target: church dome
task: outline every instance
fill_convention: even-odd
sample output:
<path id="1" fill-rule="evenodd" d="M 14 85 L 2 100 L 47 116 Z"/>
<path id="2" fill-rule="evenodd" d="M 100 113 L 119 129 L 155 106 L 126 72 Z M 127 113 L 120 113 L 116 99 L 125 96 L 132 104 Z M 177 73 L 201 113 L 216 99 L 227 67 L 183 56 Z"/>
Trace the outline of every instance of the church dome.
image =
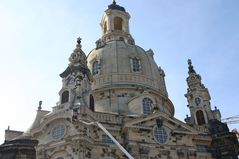
<path id="1" fill-rule="evenodd" d="M 115 40 L 107 43 L 104 47 L 91 51 L 87 58 L 88 66 L 91 70 L 94 77 L 95 81 L 93 85 L 93 89 L 99 89 L 115 86 L 119 86 L 126 85 L 134 87 L 139 87 L 152 89 L 165 96 L 167 96 L 167 93 L 164 82 L 164 74 L 162 68 L 158 67 L 153 58 L 153 51 L 151 50 L 146 51 L 140 47 L 136 45 L 130 45 L 123 41 L 119 41 Z"/>
<path id="2" fill-rule="evenodd" d="M 92 85 L 92 89 L 95 99 L 95 107 L 96 111 L 117 113 L 122 114 L 140 114 L 144 111 L 139 107 L 143 99 L 147 97 L 152 101 L 152 108 L 161 109 L 170 114 L 174 114 L 174 106 L 168 98 L 167 92 L 164 79 L 164 72 L 155 62 L 154 57 L 154 53 L 151 49 L 147 51 L 136 45 L 129 31 L 129 23 L 130 15 L 124 10 L 116 9 L 109 6 L 104 14 L 101 22 L 102 32 L 102 36 L 96 43 L 96 48 L 90 52 L 87 58 L 87 64 L 93 76 L 94 80 Z M 117 6 L 114 1 L 112 5 Z M 116 104 L 113 107 L 112 104 Z"/>

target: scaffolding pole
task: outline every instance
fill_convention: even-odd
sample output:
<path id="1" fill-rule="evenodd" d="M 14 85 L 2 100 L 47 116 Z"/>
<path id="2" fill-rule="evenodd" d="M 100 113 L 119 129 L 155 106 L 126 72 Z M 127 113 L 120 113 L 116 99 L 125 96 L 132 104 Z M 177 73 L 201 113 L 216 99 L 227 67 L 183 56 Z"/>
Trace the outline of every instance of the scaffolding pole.
<path id="1" fill-rule="evenodd" d="M 97 122 L 86 122 L 82 120 L 79 120 L 79 122 L 80 122 L 87 125 L 95 125 L 99 127 L 102 131 L 104 131 L 105 134 L 109 136 L 107 137 L 110 137 L 112 140 L 124 154 L 130 159 L 134 159 L 125 149 L 111 134 L 110 133 L 101 123 Z"/>

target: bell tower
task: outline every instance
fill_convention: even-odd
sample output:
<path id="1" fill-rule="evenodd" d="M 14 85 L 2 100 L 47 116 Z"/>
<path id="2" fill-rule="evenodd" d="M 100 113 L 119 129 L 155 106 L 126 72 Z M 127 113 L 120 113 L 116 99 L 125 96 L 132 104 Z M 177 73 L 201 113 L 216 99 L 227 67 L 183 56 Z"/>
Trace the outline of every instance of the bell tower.
<path id="1" fill-rule="evenodd" d="M 81 46 L 81 38 L 78 38 L 76 47 L 71 55 L 70 54 L 69 60 L 69 64 L 65 71 L 60 74 L 60 76 L 62 79 L 62 87 L 59 93 L 60 97 L 60 99 L 57 105 L 54 109 L 54 111 L 65 109 L 69 109 L 77 108 L 80 106 L 90 106 L 91 101 L 90 100 L 91 83 L 93 80 L 93 78 L 87 66 L 87 62 L 85 53 L 82 51 Z"/>
<path id="2" fill-rule="evenodd" d="M 100 24 L 101 25 L 102 33 L 102 37 L 96 42 L 97 46 L 97 48 L 103 47 L 105 43 L 115 40 L 123 41 L 129 44 L 134 44 L 134 40 L 130 34 L 129 27 L 129 22 L 130 16 L 128 12 L 126 12 L 125 8 L 117 4 L 115 0 L 113 0 L 113 3 L 109 5 L 107 10 L 105 11 Z"/>
<path id="3" fill-rule="evenodd" d="M 196 72 L 193 67 L 192 62 L 189 58 L 188 63 L 189 67 L 187 68 L 189 69 L 188 73 L 189 75 L 186 80 L 187 82 L 188 87 L 187 92 L 185 96 L 187 99 L 188 103 L 188 107 L 190 111 L 191 117 L 186 116 L 188 117 L 185 120 L 187 123 L 193 126 L 198 128 L 203 131 L 207 131 L 207 126 L 210 120 L 214 119 L 221 120 L 221 115 L 219 110 L 215 107 L 215 110 L 212 110 L 210 101 L 211 99 L 208 89 L 202 84 L 201 80 L 202 80 L 200 75 L 196 73 Z"/>

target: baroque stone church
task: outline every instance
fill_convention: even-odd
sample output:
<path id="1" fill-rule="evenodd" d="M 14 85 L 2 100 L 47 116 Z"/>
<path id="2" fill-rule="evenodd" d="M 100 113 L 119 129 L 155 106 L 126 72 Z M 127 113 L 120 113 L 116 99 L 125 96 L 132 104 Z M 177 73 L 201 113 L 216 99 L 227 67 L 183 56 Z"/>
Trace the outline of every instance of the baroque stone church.
<path id="1" fill-rule="evenodd" d="M 186 80 L 188 87 L 185 96 L 188 102 L 188 106 L 191 115 L 186 117 L 185 122 L 181 121 L 174 117 L 175 110 L 173 105 L 168 96 L 164 78 L 165 74 L 162 68 L 157 65 L 154 59 L 154 52 L 151 50 L 146 50 L 136 45 L 134 40 L 129 31 L 129 22 L 130 16 L 125 8 L 113 2 L 104 13 L 101 21 L 102 37 L 96 41 L 96 48 L 91 51 L 87 57 L 81 48 L 81 39 L 78 37 L 76 47 L 69 58 L 69 64 L 66 68 L 60 75 L 62 79 L 62 87 L 59 92 L 59 100 L 56 105 L 51 111 L 42 110 L 40 101 L 34 122 L 28 130 L 22 133 L 6 130 L 6 140 L 0 147 L 0 159 L 7 159 L 15 158 L 22 159 L 121 159 L 125 158 L 146 159 L 236 159 L 239 153 L 238 148 L 238 142 L 234 134 L 230 132 L 226 124 L 220 122 L 221 116 L 219 109 L 216 108 L 212 110 L 210 103 L 211 98 L 208 89 L 202 84 L 201 77 L 194 69 L 191 60 L 188 60 L 188 76 Z M 12 133 L 14 137 L 10 137 Z"/>

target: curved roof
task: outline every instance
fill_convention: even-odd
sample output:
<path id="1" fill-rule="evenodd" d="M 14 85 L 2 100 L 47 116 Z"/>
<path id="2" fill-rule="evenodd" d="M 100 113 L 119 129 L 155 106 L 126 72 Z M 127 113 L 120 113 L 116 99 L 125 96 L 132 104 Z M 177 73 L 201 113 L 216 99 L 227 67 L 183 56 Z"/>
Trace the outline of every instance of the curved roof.
<path id="1" fill-rule="evenodd" d="M 112 4 L 108 6 L 108 9 L 116 10 L 120 10 L 121 11 L 126 12 L 125 8 L 119 5 L 118 6 L 114 0 Z"/>
<path id="2" fill-rule="evenodd" d="M 166 88 L 163 81 L 164 75 L 160 67 L 158 67 L 154 60 L 153 55 L 154 54 L 152 50 L 145 51 L 144 49 L 136 45 L 132 45 L 128 44 L 123 41 L 116 40 L 107 43 L 104 47 L 97 49 L 91 51 L 87 58 L 88 63 L 88 67 L 92 73 L 93 63 L 96 60 L 100 62 L 100 73 L 94 76 L 95 81 L 103 77 L 107 79 L 111 78 L 110 81 L 104 80 L 104 82 L 96 82 L 95 88 L 97 89 L 105 87 L 111 87 L 114 85 L 139 85 L 143 87 L 152 89 L 165 96 L 167 96 Z M 132 66 L 132 59 L 137 58 L 140 62 L 140 71 L 133 71 Z M 114 75 L 115 79 L 111 79 Z"/>

